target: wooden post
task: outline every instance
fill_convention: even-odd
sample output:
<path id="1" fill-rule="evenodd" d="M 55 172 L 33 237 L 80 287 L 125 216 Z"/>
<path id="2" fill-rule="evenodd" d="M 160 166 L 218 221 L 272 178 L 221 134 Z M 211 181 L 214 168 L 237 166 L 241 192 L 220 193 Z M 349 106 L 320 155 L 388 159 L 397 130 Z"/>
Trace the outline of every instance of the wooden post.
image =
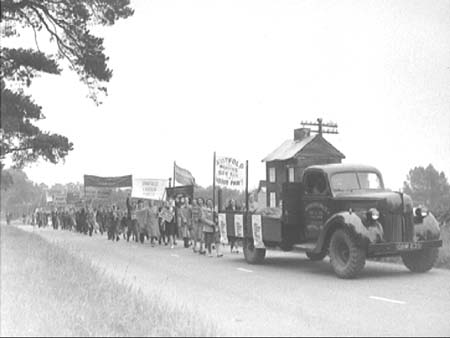
<path id="1" fill-rule="evenodd" d="M 248 195 L 248 160 L 246 160 L 246 180 L 245 193 L 245 197 L 246 209 L 248 213 L 249 208 L 249 204 L 248 206 L 249 201 L 247 200 L 249 200 Z"/>
<path id="2" fill-rule="evenodd" d="M 222 211 L 223 201 L 222 189 L 219 186 L 218 193 L 218 212 L 220 213 Z"/>
<path id="3" fill-rule="evenodd" d="M 213 159 L 213 199 L 212 197 L 213 203 L 213 212 L 215 209 L 215 188 L 216 170 L 216 152 L 214 152 Z"/>
<path id="4" fill-rule="evenodd" d="M 174 160 L 173 173 L 173 186 L 174 188 L 176 184 L 175 171 L 175 167 L 176 163 Z"/>

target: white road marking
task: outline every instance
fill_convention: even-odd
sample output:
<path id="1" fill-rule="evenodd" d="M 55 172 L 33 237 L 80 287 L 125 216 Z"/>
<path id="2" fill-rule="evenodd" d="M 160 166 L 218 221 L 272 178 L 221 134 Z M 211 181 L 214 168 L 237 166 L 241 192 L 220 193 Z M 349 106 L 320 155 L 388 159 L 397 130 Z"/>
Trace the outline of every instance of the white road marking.
<path id="1" fill-rule="evenodd" d="M 177 254 L 171 254 L 172 257 L 176 257 L 178 258 L 181 257 Z"/>
<path id="2" fill-rule="evenodd" d="M 370 296 L 369 298 L 382 301 L 398 304 L 406 304 L 406 302 L 402 301 L 396 300 L 380 297 L 374 296 Z"/>
<path id="3" fill-rule="evenodd" d="M 254 271 L 243 268 L 237 268 L 237 270 L 244 272 L 250 273 Z"/>

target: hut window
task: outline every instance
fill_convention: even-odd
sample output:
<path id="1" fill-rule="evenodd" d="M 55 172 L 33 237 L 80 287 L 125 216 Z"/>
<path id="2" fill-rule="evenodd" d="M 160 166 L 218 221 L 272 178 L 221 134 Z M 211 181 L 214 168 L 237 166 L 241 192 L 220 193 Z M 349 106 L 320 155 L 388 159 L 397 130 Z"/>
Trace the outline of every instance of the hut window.
<path id="1" fill-rule="evenodd" d="M 276 194 L 275 192 L 271 192 L 270 195 L 270 206 L 271 208 L 275 208 L 276 206 Z"/>
<path id="2" fill-rule="evenodd" d="M 289 169 L 288 167 L 288 181 L 290 182 L 294 182 L 295 180 L 295 171 L 294 167 L 290 167 Z"/>
<path id="3" fill-rule="evenodd" d="M 273 183 L 276 182 L 276 175 L 275 168 L 269 168 L 269 181 Z"/>

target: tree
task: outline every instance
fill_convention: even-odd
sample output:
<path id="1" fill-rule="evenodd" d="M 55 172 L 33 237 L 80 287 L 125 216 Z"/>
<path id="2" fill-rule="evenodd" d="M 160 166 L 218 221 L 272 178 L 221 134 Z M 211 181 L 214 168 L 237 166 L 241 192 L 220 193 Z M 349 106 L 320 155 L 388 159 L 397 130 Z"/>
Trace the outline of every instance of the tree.
<path id="1" fill-rule="evenodd" d="M 8 190 L 2 192 L 1 207 L 2 211 L 7 212 L 12 212 L 16 217 L 22 215 L 23 212 L 27 213 L 31 212 L 42 204 L 42 199 L 45 192 L 37 185 L 30 181 L 25 173 L 21 170 L 8 169 L 4 171 L 11 177 L 13 182 Z"/>
<path id="2" fill-rule="evenodd" d="M 24 89 L 29 86 L 34 78 L 42 73 L 53 74 L 60 74 L 64 60 L 68 63 L 70 69 L 78 74 L 81 81 L 87 85 L 90 97 L 99 105 L 99 93 L 106 93 L 105 83 L 111 79 L 112 71 L 107 65 L 108 57 L 104 54 L 103 39 L 92 35 L 89 29 L 92 25 L 113 25 L 118 19 L 130 17 L 133 13 L 128 0 L 1 0 L 2 40 L 9 38 L 17 38 L 24 29 L 33 30 L 36 42 L 36 49 L 14 48 L 2 47 L 0 51 L 1 63 L 1 125 L 2 133 L 0 158 L 10 157 L 14 167 L 19 168 L 40 158 L 55 164 L 65 158 L 74 147 L 67 137 L 42 130 L 34 123 L 45 118 L 42 112 L 42 107 L 35 103 L 31 96 L 26 94 Z M 39 49 L 36 36 L 45 32 L 56 47 L 56 55 L 45 53 Z"/>
<path id="3" fill-rule="evenodd" d="M 450 185 L 443 171 L 439 173 L 430 163 L 427 168 L 421 167 L 416 167 L 410 170 L 407 176 L 407 181 L 404 182 L 404 192 L 411 196 L 413 200 L 416 204 L 421 204 L 427 206 L 438 218 L 442 222 L 448 222 L 450 217 Z"/>

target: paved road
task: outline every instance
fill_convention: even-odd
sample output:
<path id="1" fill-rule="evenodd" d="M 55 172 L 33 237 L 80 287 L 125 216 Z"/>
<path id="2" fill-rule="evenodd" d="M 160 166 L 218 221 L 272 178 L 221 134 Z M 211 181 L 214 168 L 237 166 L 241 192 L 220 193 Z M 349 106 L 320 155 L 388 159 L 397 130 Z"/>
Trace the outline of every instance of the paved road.
<path id="1" fill-rule="evenodd" d="M 334 275 L 328 260 L 319 263 L 309 261 L 304 254 L 269 251 L 264 265 L 254 266 L 246 264 L 242 254 L 227 254 L 222 258 L 200 256 L 185 248 L 152 247 L 148 244 L 128 243 L 123 240 L 115 244 L 98 235 L 91 238 L 70 232 L 47 229 L 41 230 L 27 226 L 22 228 L 39 234 L 43 237 L 76 253 L 90 258 L 94 263 L 116 278 L 131 283 L 149 295 L 158 293 L 173 304 L 191 309 L 219 324 L 220 333 L 226 335 L 272 335 L 303 336 L 307 335 L 412 336 L 450 336 L 450 271 L 437 269 L 425 274 L 412 274 L 404 266 L 384 263 L 368 262 L 362 276 L 355 280 L 340 280 Z"/>

